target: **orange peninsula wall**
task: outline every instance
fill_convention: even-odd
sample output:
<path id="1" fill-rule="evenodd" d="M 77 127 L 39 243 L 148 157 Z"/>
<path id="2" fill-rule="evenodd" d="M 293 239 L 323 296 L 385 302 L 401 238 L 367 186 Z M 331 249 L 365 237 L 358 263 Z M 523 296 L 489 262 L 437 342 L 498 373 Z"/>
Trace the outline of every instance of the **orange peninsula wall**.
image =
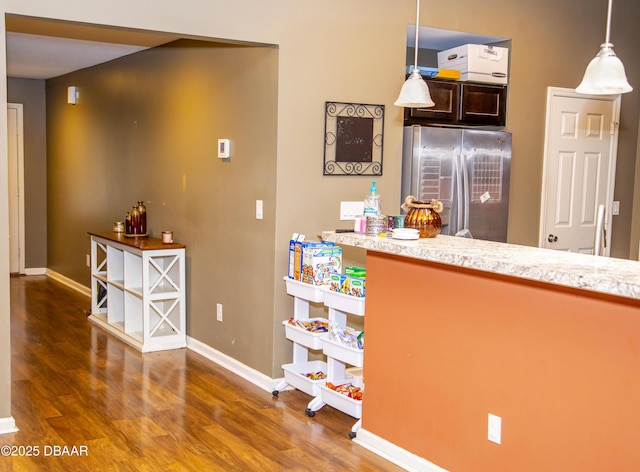
<path id="1" fill-rule="evenodd" d="M 367 255 L 366 346 L 364 365 L 366 387 L 362 428 L 451 472 L 516 471 L 640 471 L 640 301 L 603 295 L 384 254 L 369 251 Z M 498 445 L 487 440 L 488 413 L 502 417 L 502 443 Z"/>

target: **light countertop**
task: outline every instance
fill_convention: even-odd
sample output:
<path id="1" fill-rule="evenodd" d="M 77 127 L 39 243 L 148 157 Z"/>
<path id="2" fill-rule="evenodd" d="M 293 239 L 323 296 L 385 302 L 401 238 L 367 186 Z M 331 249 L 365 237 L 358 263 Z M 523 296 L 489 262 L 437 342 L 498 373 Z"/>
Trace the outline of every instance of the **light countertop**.
<path id="1" fill-rule="evenodd" d="M 322 239 L 341 245 L 359 247 L 373 251 L 483 271 L 498 274 L 636 299 L 640 300 L 640 262 L 620 259 L 565 252 L 539 248 L 441 235 L 434 238 L 407 241 L 352 233 L 338 233 L 328 231 L 322 233 Z"/>

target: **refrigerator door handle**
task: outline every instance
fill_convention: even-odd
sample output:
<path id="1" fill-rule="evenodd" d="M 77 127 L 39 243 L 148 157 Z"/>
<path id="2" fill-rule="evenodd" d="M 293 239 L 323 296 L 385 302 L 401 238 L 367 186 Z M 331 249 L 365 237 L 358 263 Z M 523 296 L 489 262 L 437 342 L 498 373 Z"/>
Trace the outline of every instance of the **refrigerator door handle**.
<path id="1" fill-rule="evenodd" d="M 467 168 L 467 161 L 466 154 L 462 154 L 462 170 L 464 193 L 464 227 L 461 229 L 469 229 L 469 217 L 470 205 L 469 174 Z"/>
<path id="2" fill-rule="evenodd" d="M 456 160 L 455 164 L 456 170 L 456 189 L 457 197 L 456 201 L 457 211 L 457 224 L 453 231 L 449 234 L 454 235 L 463 229 L 463 214 L 464 210 L 463 203 L 463 188 L 462 169 L 461 171 L 462 163 L 462 157 L 460 154 L 456 154 Z"/>
<path id="3" fill-rule="evenodd" d="M 606 249 L 606 237 L 605 214 L 605 204 L 600 204 L 597 210 L 595 233 L 594 242 L 594 255 L 598 256 L 602 255 L 603 249 Z"/>

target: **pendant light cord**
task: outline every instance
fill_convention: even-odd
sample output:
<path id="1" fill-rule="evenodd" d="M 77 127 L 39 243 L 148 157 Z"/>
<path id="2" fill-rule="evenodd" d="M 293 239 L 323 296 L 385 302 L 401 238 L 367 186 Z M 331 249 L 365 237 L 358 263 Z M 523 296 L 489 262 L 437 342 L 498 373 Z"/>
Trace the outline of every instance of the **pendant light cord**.
<path id="1" fill-rule="evenodd" d="M 415 34 L 414 58 L 414 70 L 418 70 L 418 54 L 419 32 L 419 26 L 420 4 L 420 0 L 417 0 L 417 11 L 416 15 Z"/>

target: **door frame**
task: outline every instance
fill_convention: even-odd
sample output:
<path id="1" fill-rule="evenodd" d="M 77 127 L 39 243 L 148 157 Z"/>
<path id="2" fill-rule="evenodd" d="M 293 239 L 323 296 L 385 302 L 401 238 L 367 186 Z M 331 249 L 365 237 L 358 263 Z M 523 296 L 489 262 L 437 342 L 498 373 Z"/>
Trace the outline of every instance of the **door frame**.
<path id="1" fill-rule="evenodd" d="M 17 103 L 7 103 L 7 110 L 11 109 L 15 109 L 17 113 L 17 146 L 16 150 L 17 154 L 17 188 L 19 189 L 18 196 L 18 213 L 16 217 L 18 221 L 9 220 L 9 225 L 18 225 L 19 274 L 25 274 L 25 206 L 24 202 L 25 198 L 24 183 L 24 139 L 23 116 L 23 104 Z M 8 159 L 12 159 L 12 156 L 8 154 Z"/>
<path id="2" fill-rule="evenodd" d="M 620 113 L 621 95 L 589 95 L 576 93 L 575 89 L 556 87 L 547 87 L 547 94 L 546 112 L 545 121 L 545 133 L 542 181 L 538 247 L 544 248 L 547 235 L 545 228 L 546 214 L 546 199 L 548 187 L 547 177 L 549 154 L 549 150 L 551 111 L 551 106 L 555 97 L 602 100 L 611 101 L 613 106 L 612 114 L 611 133 L 612 138 L 609 149 L 610 153 L 610 166 L 611 170 L 606 199 L 606 215 L 605 219 L 606 237 L 605 242 L 606 246 L 603 255 L 610 256 L 612 229 L 612 212 L 615 184 Z"/>

